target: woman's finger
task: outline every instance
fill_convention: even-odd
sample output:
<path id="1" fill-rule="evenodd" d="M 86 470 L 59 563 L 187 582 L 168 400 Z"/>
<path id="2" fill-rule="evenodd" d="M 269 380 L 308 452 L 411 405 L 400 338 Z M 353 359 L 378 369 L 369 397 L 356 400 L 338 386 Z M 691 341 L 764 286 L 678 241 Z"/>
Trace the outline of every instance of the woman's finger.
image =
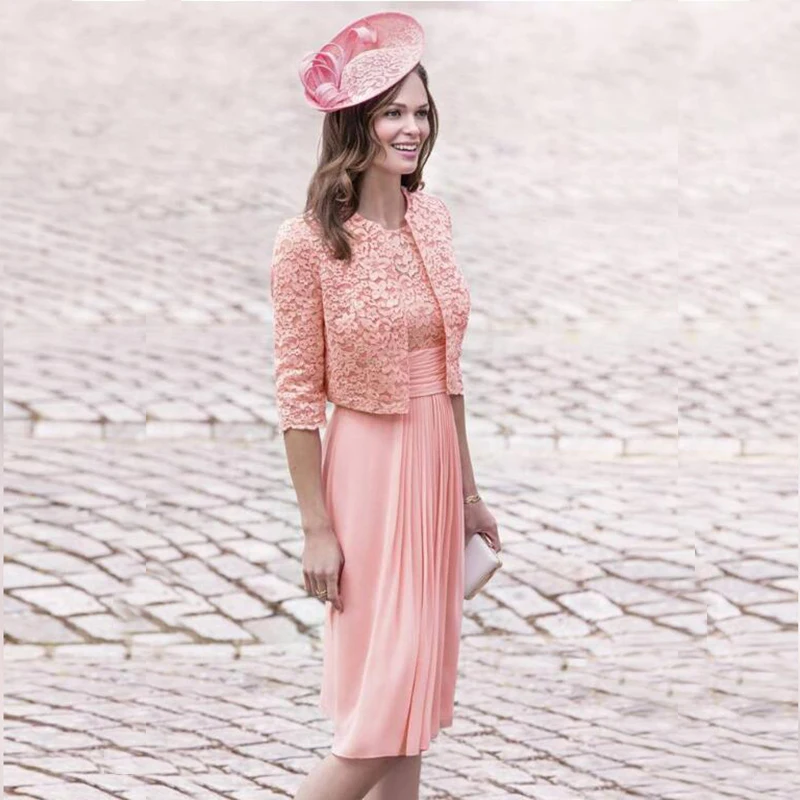
<path id="1" fill-rule="evenodd" d="M 335 576 L 328 578 L 327 588 L 328 594 L 327 598 L 339 612 L 342 610 L 341 597 L 340 599 L 338 580 Z"/>
<path id="2" fill-rule="evenodd" d="M 487 534 L 491 542 L 493 549 L 497 552 L 499 552 L 501 548 L 499 536 L 496 531 L 488 531 Z"/>
<path id="3" fill-rule="evenodd" d="M 324 578 L 314 575 L 312 577 L 312 587 L 313 595 L 319 599 L 324 601 L 324 598 L 319 598 L 319 593 L 325 589 L 326 584 L 325 583 Z"/>

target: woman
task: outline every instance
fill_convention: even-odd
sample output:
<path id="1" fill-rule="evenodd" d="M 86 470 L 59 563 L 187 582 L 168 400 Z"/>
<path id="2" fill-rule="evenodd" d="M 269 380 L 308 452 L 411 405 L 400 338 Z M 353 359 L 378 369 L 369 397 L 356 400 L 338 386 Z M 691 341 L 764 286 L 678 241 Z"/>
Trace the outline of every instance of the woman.
<path id="1" fill-rule="evenodd" d="M 437 115 L 421 60 L 423 33 L 416 20 L 402 13 L 381 13 L 356 21 L 300 66 L 307 101 L 325 114 L 320 160 L 309 189 L 305 213 L 284 221 L 277 232 L 272 264 L 276 401 L 291 475 L 298 499 L 305 539 L 303 569 L 306 590 L 326 602 L 321 708 L 336 724 L 331 753 L 303 783 L 295 800 L 414 800 L 419 794 L 421 755 L 441 728 L 452 724 L 463 597 L 464 543 L 478 530 L 486 531 L 495 550 L 501 549 L 495 520 L 478 496 L 467 444 L 460 355 L 470 307 L 469 292 L 453 258 L 450 214 L 442 201 L 423 192 L 422 170 L 436 139 Z M 326 400 L 335 405 L 321 443 L 318 429 L 326 423 Z"/>

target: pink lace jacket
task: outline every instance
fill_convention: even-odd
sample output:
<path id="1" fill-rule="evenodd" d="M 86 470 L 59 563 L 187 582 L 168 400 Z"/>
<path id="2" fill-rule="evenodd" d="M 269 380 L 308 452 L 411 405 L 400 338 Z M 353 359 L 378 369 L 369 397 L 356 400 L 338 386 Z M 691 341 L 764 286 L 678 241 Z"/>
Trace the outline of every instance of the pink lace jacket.
<path id="1" fill-rule="evenodd" d="M 352 261 L 335 260 L 301 214 L 283 221 L 276 234 L 271 270 L 276 400 L 281 429 L 295 428 L 314 429 L 327 424 L 325 401 L 370 413 L 407 413 L 409 406 L 408 335 L 406 319 L 388 254 L 380 241 L 356 215 L 344 224 L 354 235 Z M 454 259 L 451 216 L 443 201 L 422 191 L 410 192 L 403 188 L 407 202 L 406 219 L 411 230 L 442 313 L 446 339 L 446 385 L 449 394 L 463 394 L 460 356 L 470 310 L 470 297 L 466 282 Z"/>

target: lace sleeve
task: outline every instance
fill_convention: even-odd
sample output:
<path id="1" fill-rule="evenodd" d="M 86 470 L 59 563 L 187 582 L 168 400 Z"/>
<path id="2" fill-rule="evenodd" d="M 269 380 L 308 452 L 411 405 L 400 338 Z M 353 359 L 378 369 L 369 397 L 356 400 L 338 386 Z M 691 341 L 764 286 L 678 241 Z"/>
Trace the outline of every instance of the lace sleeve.
<path id="1" fill-rule="evenodd" d="M 301 217 L 283 221 L 277 232 L 273 251 L 270 282 L 273 313 L 274 378 L 277 409 L 282 431 L 292 428 L 315 429 L 326 424 L 325 359 L 324 324 L 322 299 L 317 262 L 309 230 Z"/>
<path id="2" fill-rule="evenodd" d="M 440 204 L 445 220 L 448 235 L 452 240 L 452 218 L 449 210 L 445 202 L 441 198 L 437 198 Z"/>

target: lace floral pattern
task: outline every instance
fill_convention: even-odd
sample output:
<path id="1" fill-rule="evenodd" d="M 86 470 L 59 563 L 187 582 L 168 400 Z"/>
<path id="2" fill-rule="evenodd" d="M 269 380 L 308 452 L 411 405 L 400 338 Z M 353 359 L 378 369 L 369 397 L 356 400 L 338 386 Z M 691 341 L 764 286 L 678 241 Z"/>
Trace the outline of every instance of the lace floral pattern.
<path id="1" fill-rule="evenodd" d="M 284 221 L 277 231 L 273 254 L 270 282 L 273 307 L 273 369 L 278 410 L 282 429 L 293 428 L 315 429 L 327 423 L 326 414 L 324 317 L 318 267 L 312 232 L 300 216 Z"/>
<path id="2" fill-rule="evenodd" d="M 444 324 L 437 300 L 409 226 L 407 224 L 396 231 L 384 231 L 383 235 L 387 236 L 387 247 L 397 278 L 397 282 L 406 317 L 408 336 L 408 350 L 413 350 L 437 346 L 446 344 Z"/>
<path id="3" fill-rule="evenodd" d="M 274 314 L 274 364 L 277 407 L 282 428 L 318 428 L 326 423 L 325 401 L 372 413 L 407 413 L 409 404 L 408 350 L 432 340 L 446 345 L 448 393 L 463 394 L 460 355 L 470 310 L 469 290 L 453 256 L 451 218 L 443 201 L 420 192 L 410 193 L 404 189 L 407 201 L 406 230 L 389 231 L 357 215 L 344 224 L 353 235 L 352 259 L 348 262 L 331 258 L 318 235 L 300 215 L 284 221 L 277 232 L 273 256 L 271 286 Z M 422 271 L 413 276 L 414 242 Z M 418 280 L 425 273 L 431 294 L 427 294 L 425 282 Z M 440 334 L 435 333 L 440 318 Z"/>

